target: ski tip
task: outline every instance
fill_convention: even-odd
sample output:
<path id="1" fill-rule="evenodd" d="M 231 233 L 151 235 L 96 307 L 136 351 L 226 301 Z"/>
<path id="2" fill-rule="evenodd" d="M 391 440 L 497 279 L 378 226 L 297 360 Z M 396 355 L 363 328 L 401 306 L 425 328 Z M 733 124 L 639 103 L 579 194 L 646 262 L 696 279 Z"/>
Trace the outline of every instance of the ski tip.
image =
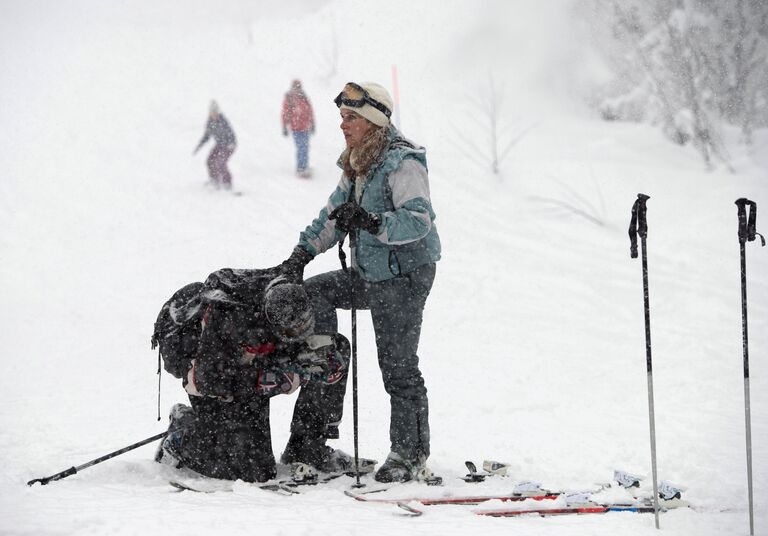
<path id="1" fill-rule="evenodd" d="M 343 490 L 343 491 L 345 495 L 354 499 L 361 502 L 366 502 L 367 500 L 366 498 L 352 491 L 348 490 Z"/>
<path id="2" fill-rule="evenodd" d="M 198 493 L 211 493 L 213 490 L 206 490 L 197 488 L 175 480 L 168 481 L 168 483 L 179 492 L 188 491 Z"/>
<path id="3" fill-rule="evenodd" d="M 177 482 L 173 481 L 168 481 L 169 485 L 173 487 L 175 491 L 180 492 L 188 490 L 189 488 Z"/>
<path id="4" fill-rule="evenodd" d="M 399 502 L 395 504 L 398 508 L 405 512 L 409 515 L 413 517 L 417 517 L 422 515 L 423 511 L 413 507 L 408 504 L 404 502 Z"/>

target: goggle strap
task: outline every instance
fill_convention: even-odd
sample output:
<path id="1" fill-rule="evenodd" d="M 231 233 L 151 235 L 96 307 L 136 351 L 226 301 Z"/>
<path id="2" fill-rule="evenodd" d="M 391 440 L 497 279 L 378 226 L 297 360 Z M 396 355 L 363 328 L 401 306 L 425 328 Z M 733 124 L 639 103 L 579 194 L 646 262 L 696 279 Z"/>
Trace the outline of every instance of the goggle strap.
<path id="1" fill-rule="evenodd" d="M 349 82 L 334 100 L 337 107 L 341 107 L 341 104 L 355 108 L 362 108 L 366 103 L 383 113 L 388 118 L 390 118 L 392 111 L 382 103 L 372 98 L 368 92 L 361 86 L 355 83 Z M 347 86 L 361 93 L 361 98 L 353 99 L 344 96 L 347 91 Z"/>

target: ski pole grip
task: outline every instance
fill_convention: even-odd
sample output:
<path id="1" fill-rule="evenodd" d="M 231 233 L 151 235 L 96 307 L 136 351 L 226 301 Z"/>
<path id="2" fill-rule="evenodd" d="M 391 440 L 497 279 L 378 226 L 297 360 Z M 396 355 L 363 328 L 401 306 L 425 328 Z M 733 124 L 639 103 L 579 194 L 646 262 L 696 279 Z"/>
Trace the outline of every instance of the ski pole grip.
<path id="1" fill-rule="evenodd" d="M 756 231 L 756 214 L 757 210 L 756 203 L 746 198 L 738 198 L 735 203 L 738 208 L 739 229 L 738 230 L 739 242 L 743 244 L 748 241 L 750 242 L 755 240 L 758 235 L 761 239 L 761 245 L 765 247 L 765 237 Z"/>
<path id="2" fill-rule="evenodd" d="M 637 202 L 639 206 L 638 213 L 638 234 L 643 238 L 647 238 L 647 211 L 646 202 L 650 197 L 644 194 L 638 194 L 638 198 Z"/>
<path id="3" fill-rule="evenodd" d="M 77 470 L 74 466 L 66 470 L 51 476 L 31 480 L 27 482 L 27 486 L 31 486 L 36 483 L 40 483 L 41 485 L 45 485 L 52 481 L 54 481 L 62 479 L 77 473 Z"/>
<path id="4" fill-rule="evenodd" d="M 747 241 L 754 241 L 756 237 L 756 203 L 753 201 L 748 201 L 749 209 L 748 221 L 747 226 Z"/>
<path id="5" fill-rule="evenodd" d="M 637 237 L 638 233 L 642 238 L 647 238 L 646 202 L 650 197 L 639 192 L 638 198 L 633 205 L 630 225 L 629 230 L 629 234 L 631 245 L 630 250 L 631 254 L 631 258 L 638 258 L 637 245 Z"/>
<path id="6" fill-rule="evenodd" d="M 341 264 L 342 268 L 344 272 L 347 272 L 348 270 L 346 262 L 346 254 L 343 249 L 344 241 L 345 237 L 341 237 L 343 238 L 339 241 L 338 250 L 338 254 Z"/>
<path id="7" fill-rule="evenodd" d="M 735 201 L 736 206 L 737 204 L 738 224 L 738 235 L 740 243 L 746 243 L 748 235 L 747 226 L 747 221 L 746 206 L 749 200 L 745 198 L 740 198 Z"/>

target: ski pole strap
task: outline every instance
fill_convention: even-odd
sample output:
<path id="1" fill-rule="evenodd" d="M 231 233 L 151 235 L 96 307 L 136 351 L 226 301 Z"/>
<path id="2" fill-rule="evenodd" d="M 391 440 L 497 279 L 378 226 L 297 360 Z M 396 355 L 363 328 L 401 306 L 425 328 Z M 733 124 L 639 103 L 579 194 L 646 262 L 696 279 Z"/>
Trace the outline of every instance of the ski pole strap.
<path id="1" fill-rule="evenodd" d="M 339 243 L 339 258 L 344 272 L 348 272 L 348 268 L 346 262 L 346 254 L 343 250 L 343 245 L 347 235 L 342 237 Z M 347 202 L 355 203 L 355 198 L 354 193 L 355 189 L 353 185 L 348 194 L 347 198 Z M 350 248 L 355 248 L 355 242 L 353 232 L 355 231 L 351 231 L 347 233 L 350 239 Z"/>
<path id="2" fill-rule="evenodd" d="M 756 211 L 757 213 L 756 203 L 746 198 L 738 198 L 735 203 L 738 208 L 738 215 L 739 225 L 738 234 L 740 243 L 750 242 L 755 240 L 756 236 L 760 236 L 762 247 L 766 244 L 764 236 L 756 231 Z"/>
<path id="3" fill-rule="evenodd" d="M 345 235 L 339 242 L 338 251 L 338 255 L 344 272 L 348 272 L 348 268 L 346 262 L 346 254 L 343 249 L 344 241 L 346 237 Z"/>
<path id="4" fill-rule="evenodd" d="M 632 208 L 630 226 L 628 230 L 631 244 L 630 250 L 632 258 L 638 258 L 637 245 L 637 235 L 639 234 L 641 238 L 647 238 L 646 202 L 650 197 L 644 194 L 640 193 Z"/>
<path id="5" fill-rule="evenodd" d="M 338 255 L 344 272 L 348 272 L 348 268 L 346 262 L 346 254 L 343 249 L 344 242 L 347 236 L 349 237 L 350 245 L 350 249 L 354 249 L 356 246 L 356 231 L 352 230 L 339 241 L 339 245 L 338 247 L 339 253 Z"/>

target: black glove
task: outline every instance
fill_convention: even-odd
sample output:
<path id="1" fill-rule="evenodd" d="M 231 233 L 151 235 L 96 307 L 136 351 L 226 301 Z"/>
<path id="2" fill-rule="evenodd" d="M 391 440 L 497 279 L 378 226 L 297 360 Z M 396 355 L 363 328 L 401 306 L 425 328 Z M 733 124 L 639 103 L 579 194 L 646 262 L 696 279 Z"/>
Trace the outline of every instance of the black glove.
<path id="1" fill-rule="evenodd" d="M 286 127 L 283 127 L 282 133 L 284 137 L 287 137 L 288 135 L 288 131 Z"/>
<path id="2" fill-rule="evenodd" d="M 369 213 L 357 204 L 352 202 L 346 202 L 332 211 L 328 217 L 331 220 L 336 220 L 336 227 L 343 232 L 348 233 L 353 230 L 362 229 L 372 234 L 377 234 L 380 223 L 380 217 Z"/>
<path id="3" fill-rule="evenodd" d="M 305 266 L 314 258 L 306 250 L 298 246 L 294 248 L 294 249 L 290 257 L 281 263 L 279 267 L 286 276 L 294 282 L 299 284 L 303 282 L 303 273 Z"/>

